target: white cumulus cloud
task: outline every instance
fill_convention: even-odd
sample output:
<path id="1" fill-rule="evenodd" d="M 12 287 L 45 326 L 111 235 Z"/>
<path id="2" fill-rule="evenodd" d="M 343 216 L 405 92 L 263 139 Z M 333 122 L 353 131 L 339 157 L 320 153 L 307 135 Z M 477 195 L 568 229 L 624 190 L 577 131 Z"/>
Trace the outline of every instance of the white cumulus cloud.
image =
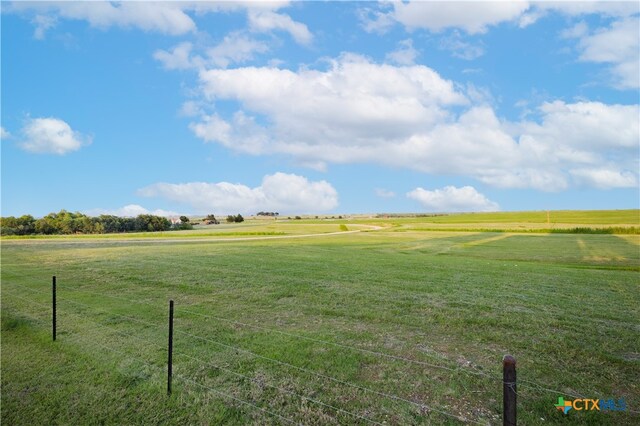
<path id="1" fill-rule="evenodd" d="M 581 16 L 593 14 L 598 14 L 607 17 L 624 17 L 633 15 L 640 12 L 640 8 L 637 2 L 629 1 L 564 1 L 541 1 L 532 3 L 533 7 L 542 13 L 550 11 L 554 11 L 569 16 Z"/>
<path id="2" fill-rule="evenodd" d="M 419 53 L 413 46 L 413 41 L 410 39 L 399 41 L 397 49 L 391 52 L 386 55 L 387 60 L 395 63 L 401 65 L 410 65 L 414 64 L 417 57 Z"/>
<path id="3" fill-rule="evenodd" d="M 252 30 L 260 32 L 268 32 L 274 30 L 281 30 L 289 33 L 297 43 L 304 45 L 310 44 L 313 40 L 313 36 L 306 25 L 302 23 L 294 21 L 291 17 L 285 14 L 277 13 L 271 10 L 262 10 L 254 9 L 248 11 L 249 26 Z"/>
<path id="4" fill-rule="evenodd" d="M 11 137 L 10 131 L 9 133 L 4 127 L 0 127 L 0 139 L 7 139 Z"/>
<path id="5" fill-rule="evenodd" d="M 19 2 L 3 3 L 3 13 L 17 13 L 29 17 L 35 27 L 34 38 L 43 39 L 47 31 L 54 27 L 61 19 L 87 21 L 90 26 L 105 30 L 113 27 L 132 28 L 172 35 L 180 35 L 197 32 L 197 25 L 191 15 L 201 15 L 212 13 L 246 12 L 250 28 L 254 31 L 265 32 L 280 30 L 287 32 L 300 44 L 309 44 L 314 37 L 305 24 L 293 20 L 290 16 L 277 11 L 289 5 L 289 1 L 259 1 L 255 2 L 225 1 L 212 2 L 194 1 L 151 2 L 143 1 L 73 1 L 51 2 Z"/>
<path id="6" fill-rule="evenodd" d="M 454 56 L 469 60 L 477 58 L 485 52 L 481 44 L 463 41 L 458 32 L 474 35 L 485 33 L 493 26 L 508 23 L 524 28 L 550 14 L 563 15 L 570 19 L 597 14 L 604 22 L 614 19 L 610 25 L 589 31 L 586 24 L 582 22 L 562 32 L 562 37 L 578 38 L 579 61 L 607 64 L 611 77 L 610 85 L 621 90 L 632 90 L 640 87 L 640 40 L 638 36 L 640 25 L 640 7 L 637 2 L 627 1 L 455 1 L 448 2 L 430 1 L 418 1 L 379 2 L 377 9 L 368 6 L 360 8 L 358 14 L 361 24 L 366 31 L 384 33 L 397 23 L 403 26 L 407 31 L 426 30 L 436 34 L 452 29 L 454 37 L 445 35 L 440 42 L 440 47 L 451 51 Z"/>
<path id="7" fill-rule="evenodd" d="M 183 215 L 183 214 L 171 211 L 163 210 L 164 209 L 149 210 L 137 204 L 131 204 L 115 209 L 104 209 L 100 208 L 84 211 L 83 213 L 90 216 L 109 215 L 124 217 L 135 217 L 144 214 L 150 214 L 165 217 L 173 217 Z"/>
<path id="8" fill-rule="evenodd" d="M 200 70 L 206 67 L 218 67 L 225 68 L 232 64 L 243 63 L 253 60 L 257 54 L 268 52 L 269 48 L 267 44 L 261 41 L 255 40 L 241 32 L 232 32 L 224 37 L 222 41 L 211 47 L 196 49 L 191 42 L 183 42 L 176 45 L 169 50 L 157 49 L 152 56 L 161 63 L 165 69 L 172 70 L 176 70 L 195 69 Z M 195 53 L 196 50 L 201 53 Z"/>
<path id="9" fill-rule="evenodd" d="M 403 25 L 408 31 L 423 29 L 433 32 L 441 32 L 447 29 L 458 29 L 470 34 L 481 34 L 487 32 L 490 27 L 506 23 L 516 24 L 523 29 L 550 13 L 556 13 L 571 17 L 576 17 L 597 14 L 606 17 L 627 17 L 639 13 L 637 2 L 625 1 L 476 1 L 420 1 L 398 2 L 378 2 L 377 9 L 369 6 L 361 7 L 358 14 L 362 26 L 366 31 L 383 33 L 387 31 L 396 23 Z"/>
<path id="10" fill-rule="evenodd" d="M 542 103 L 539 109 L 542 115 L 542 120 L 540 124 L 530 124 L 525 126 L 524 133 L 533 136 L 539 140 L 547 140 L 549 145 L 557 147 L 564 145 L 586 150 L 595 150 L 605 148 L 632 149 L 638 146 L 639 114 L 640 110 L 638 105 L 611 105 L 598 102 L 578 102 L 570 104 L 560 101 Z"/>
<path id="11" fill-rule="evenodd" d="M 191 54 L 193 47 L 192 43 L 188 42 L 183 42 L 173 47 L 169 52 L 161 49 L 156 50 L 153 55 L 154 58 L 162 63 L 165 69 L 171 70 L 196 68 L 203 65 L 202 62 L 202 58 L 193 58 Z"/>
<path id="12" fill-rule="evenodd" d="M 225 68 L 231 64 L 236 63 L 243 63 L 254 59 L 255 55 L 259 53 L 266 53 L 269 49 L 266 43 L 252 39 L 246 35 L 239 32 L 233 32 L 224 37 L 222 41 L 212 48 L 208 49 L 207 54 L 211 62 L 216 66 Z"/>
<path id="13" fill-rule="evenodd" d="M 446 107 L 468 103 L 466 97 L 456 90 L 452 82 L 442 78 L 433 70 L 424 66 L 399 67 L 375 64 L 360 56 L 349 54 L 330 61 L 330 68 L 325 71 L 302 69 L 297 72 L 267 67 L 251 67 L 202 71 L 200 75 L 202 95 L 206 101 L 236 100 L 245 108 L 230 118 L 206 117 L 190 126 L 196 135 L 208 141 L 216 140 L 233 149 L 254 154 L 267 153 L 285 153 L 295 156 L 300 162 L 314 164 L 321 168 L 320 162 L 351 162 L 359 155 L 361 160 L 371 160 L 370 146 L 385 147 L 394 140 L 407 138 L 444 120 L 450 115 Z"/>
<path id="14" fill-rule="evenodd" d="M 63 155 L 78 150 L 82 147 L 91 143 L 91 138 L 73 130 L 67 122 L 57 118 L 29 118 L 22 130 L 23 139 L 19 146 L 25 150 L 34 153 Z"/>
<path id="15" fill-rule="evenodd" d="M 488 27 L 507 21 L 516 21 L 529 7 L 529 3 L 525 1 L 513 1 L 451 2 L 418 2 L 414 1 L 409 3 L 403 2 L 395 2 L 391 16 L 395 20 L 411 30 L 421 28 L 436 32 L 449 28 L 459 28 L 470 34 L 483 33 L 487 31 Z"/>
<path id="16" fill-rule="evenodd" d="M 491 94 L 482 95 L 473 87 L 465 87 L 443 78 L 430 68 L 421 65 L 401 66 L 374 63 L 361 56 L 346 54 L 330 61 L 327 70 L 301 69 L 297 71 L 264 67 L 249 67 L 200 71 L 201 102 L 214 109 L 218 101 L 237 101 L 240 109 L 229 116 L 201 114 L 190 126 L 195 135 L 207 142 L 219 143 L 232 150 L 253 155 L 286 154 L 300 164 L 324 171 L 328 164 L 371 163 L 410 169 L 433 174 L 452 174 L 474 178 L 484 183 L 503 188 L 533 188 L 545 191 L 559 191 L 575 185 L 596 183 L 575 170 L 609 170 L 628 177 L 638 175 L 638 138 L 640 123 L 638 106 L 586 101 L 571 103 L 559 101 L 543 103 L 527 121 L 510 121 L 499 117 L 487 101 Z M 628 185 L 629 179 L 610 179 L 611 185 Z"/>
<path id="17" fill-rule="evenodd" d="M 93 27 L 105 29 L 115 26 L 125 28 L 137 28 L 147 31 L 153 31 L 173 35 L 177 35 L 195 31 L 196 24 L 183 9 L 186 5 L 179 2 L 121 2 L 92 1 L 88 2 L 14 2 L 9 6 L 8 11 L 23 13 L 34 13 L 35 17 L 31 20 L 36 27 L 34 36 L 39 39 L 43 38 L 47 30 L 54 26 L 59 19 L 80 20 L 86 21 Z"/>
<path id="18" fill-rule="evenodd" d="M 206 182 L 195 182 L 175 184 L 169 183 L 157 183 L 138 190 L 139 195 L 150 197 L 160 197 L 171 201 L 188 205 L 197 213 L 204 214 L 212 212 L 226 214 L 239 212 L 249 214 L 259 211 L 275 211 L 291 213 L 308 213 L 331 210 L 338 205 L 338 194 L 331 184 L 325 181 L 313 182 L 302 176 L 278 172 L 264 177 L 260 186 L 252 188 L 242 184 L 234 184 L 226 182 L 210 183 Z"/>
<path id="19" fill-rule="evenodd" d="M 436 212 L 459 212 L 472 211 L 477 212 L 496 211 L 500 210 L 498 204 L 490 200 L 471 186 L 464 186 L 459 188 L 454 186 L 447 186 L 441 189 L 427 190 L 419 187 L 406 194 L 408 198 L 418 201 L 426 210 Z"/>
<path id="20" fill-rule="evenodd" d="M 603 168 L 589 169 L 574 169 L 570 171 L 571 174 L 577 182 L 586 186 L 600 189 L 623 188 L 629 187 L 630 188 L 638 186 L 638 180 L 637 175 L 629 171 L 623 171 L 617 170 L 614 166 L 610 169 Z"/>
<path id="21" fill-rule="evenodd" d="M 636 16 L 614 21 L 609 27 L 597 29 L 589 34 L 583 27 L 581 33 L 577 31 L 581 27 L 574 27 L 577 32 L 566 34 L 568 36 L 572 35 L 579 38 L 578 47 L 580 52 L 579 61 L 608 64 L 612 79 L 612 85 L 620 89 L 636 89 L 640 87 L 640 31 L 640 17 Z"/>

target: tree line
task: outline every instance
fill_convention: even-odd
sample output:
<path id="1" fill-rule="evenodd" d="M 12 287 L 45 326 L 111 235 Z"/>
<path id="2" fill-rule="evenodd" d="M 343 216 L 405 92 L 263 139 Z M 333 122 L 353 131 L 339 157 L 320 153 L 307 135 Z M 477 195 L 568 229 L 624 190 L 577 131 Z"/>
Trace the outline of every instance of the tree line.
<path id="1" fill-rule="evenodd" d="M 147 214 L 142 214 L 135 217 L 121 217 L 110 215 L 101 215 L 97 217 L 91 217 L 78 212 L 74 213 L 63 210 L 57 213 L 51 213 L 39 220 L 30 215 L 25 215 L 18 217 L 0 217 L 0 235 L 31 235 L 40 234 L 44 235 L 65 234 L 92 234 L 138 232 L 148 232 L 165 231 L 173 229 L 182 229 L 186 227 L 172 226 L 171 221 L 164 217 Z M 181 220 L 181 225 L 186 223 Z"/>
<path id="2" fill-rule="evenodd" d="M 244 220 L 243 216 L 240 214 L 236 215 L 228 215 L 226 219 L 227 222 L 230 223 L 234 223 L 232 222 L 239 223 L 244 221 Z"/>

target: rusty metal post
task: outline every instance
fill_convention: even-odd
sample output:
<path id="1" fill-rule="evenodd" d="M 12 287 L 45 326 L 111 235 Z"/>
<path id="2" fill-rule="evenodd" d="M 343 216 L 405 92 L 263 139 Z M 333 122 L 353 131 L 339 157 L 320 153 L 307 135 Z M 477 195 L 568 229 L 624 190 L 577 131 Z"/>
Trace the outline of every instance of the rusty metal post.
<path id="1" fill-rule="evenodd" d="M 171 396 L 172 388 L 172 363 L 173 341 L 173 327 L 174 305 L 174 301 L 170 299 L 169 306 L 169 323 L 168 346 L 168 365 L 167 388 L 167 394 Z"/>
<path id="2" fill-rule="evenodd" d="M 514 357 L 510 355 L 505 355 L 503 359 L 503 426 L 516 426 L 516 412 L 517 402 L 516 379 L 516 361 Z"/>
<path id="3" fill-rule="evenodd" d="M 57 324 L 56 323 L 57 318 L 56 305 L 56 276 L 53 276 L 52 279 L 52 338 L 54 342 L 56 339 L 56 328 Z"/>

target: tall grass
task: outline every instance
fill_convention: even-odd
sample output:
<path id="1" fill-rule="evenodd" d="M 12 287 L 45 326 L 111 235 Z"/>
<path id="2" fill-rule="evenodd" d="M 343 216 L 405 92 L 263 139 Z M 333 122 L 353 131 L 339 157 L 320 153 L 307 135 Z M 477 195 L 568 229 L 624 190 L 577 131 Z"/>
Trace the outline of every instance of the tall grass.
<path id="1" fill-rule="evenodd" d="M 385 231 L 336 235 L 311 239 L 243 242 L 138 244 L 107 240 L 75 245 L 55 240 L 35 243 L 6 241 L 2 248 L 2 424 L 37 424 L 281 424 L 277 419 L 176 378 L 173 397 L 164 394 L 167 299 L 176 300 L 176 329 L 207 338 L 206 342 L 177 333 L 174 372 L 212 389 L 255 404 L 304 424 L 363 424 L 351 417 L 268 387 L 275 386 L 390 425 L 421 424 L 456 425 L 453 419 L 247 355 L 239 348 L 355 384 L 416 401 L 484 423 L 500 422 L 500 361 L 506 352 L 518 359 L 519 418 L 522 424 L 561 424 L 568 422 L 596 425 L 635 424 L 633 413 L 572 413 L 569 420 L 552 405 L 566 392 L 597 398 L 625 398 L 630 408 L 640 404 L 637 382 L 638 327 L 638 273 L 627 269 L 640 263 L 640 254 L 632 240 L 608 235 L 491 236 L 471 233 L 397 233 Z M 50 343 L 50 279 L 58 275 L 58 342 Z M 372 355 L 372 351 L 425 363 L 418 364 Z M 252 378 L 242 380 L 209 362 Z M 124 317 L 136 318 L 159 327 L 133 322 Z M 547 391 L 526 382 L 543 384 Z"/>
<path id="2" fill-rule="evenodd" d="M 552 229 L 547 232 L 554 233 L 559 233 L 582 234 L 619 234 L 636 235 L 640 234 L 640 227 L 631 226 L 629 227 L 624 227 L 619 226 L 615 227 L 605 227 L 601 228 L 593 227 L 579 227 L 564 229 Z"/>
<path id="3" fill-rule="evenodd" d="M 487 232 L 492 233 L 496 232 L 501 233 L 525 233 L 548 234 L 603 234 L 640 235 L 640 227 L 628 226 L 630 227 L 583 227 L 561 228 L 503 228 L 459 227 L 421 227 L 415 228 L 411 227 L 399 228 L 394 228 L 392 232 L 426 232 L 430 233 L 435 232 Z"/>

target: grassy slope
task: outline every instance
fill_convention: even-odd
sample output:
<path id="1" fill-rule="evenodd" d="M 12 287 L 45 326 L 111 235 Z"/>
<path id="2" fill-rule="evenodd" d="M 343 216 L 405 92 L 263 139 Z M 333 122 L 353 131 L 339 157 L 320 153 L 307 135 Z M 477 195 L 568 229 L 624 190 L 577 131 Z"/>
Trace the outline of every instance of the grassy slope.
<path id="1" fill-rule="evenodd" d="M 630 230 L 635 234 L 640 233 L 640 210 L 610 210 L 606 211 L 550 211 L 547 215 L 547 211 L 482 213 L 465 213 L 435 216 L 396 218 L 389 218 L 389 222 L 395 225 L 397 230 L 402 231 L 409 229 L 414 230 L 455 230 L 459 231 L 468 230 L 524 232 L 549 232 L 587 227 L 592 229 L 607 228 L 620 228 Z M 621 233 L 619 229 L 613 233 Z"/>
<path id="2" fill-rule="evenodd" d="M 294 420 L 312 424 L 363 423 L 352 416 L 292 395 L 291 391 L 380 422 L 444 424 L 457 422 L 451 418 L 261 359 L 213 342 L 241 348 L 364 387 L 418 401 L 467 418 L 496 423 L 501 409 L 500 382 L 468 371 L 498 376 L 501 357 L 510 352 L 519 360 L 519 417 L 524 424 L 561 423 L 565 420 L 552 406 L 559 395 L 523 382 L 528 379 L 563 392 L 580 393 L 588 397 L 624 397 L 631 408 L 640 406 L 638 375 L 640 300 L 638 289 L 639 237 L 602 235 L 511 235 L 484 233 L 408 232 L 380 231 L 307 240 L 132 245 L 122 242 L 2 244 L 2 421 L 8 424 L 151 423 L 161 420 L 170 423 L 278 424 L 281 419 L 216 394 L 223 392 Z M 166 336 L 166 306 L 168 298 L 176 299 L 176 329 L 210 339 L 206 342 L 183 334 L 176 334 L 175 372 L 197 383 L 176 379 L 174 396 L 168 402 L 163 389 Z M 461 370 L 452 371 L 390 359 L 255 328 L 224 322 L 232 320 Z M 49 343 L 49 281 L 52 274 L 59 275 L 60 336 L 56 344 Z M 629 413 L 573 413 L 574 417 L 592 424 L 630 424 L 638 419 Z M 208 366 L 206 361 L 245 375 L 251 380 Z M 221 317 L 222 321 L 186 313 L 184 309 Z M 157 326 L 136 323 L 118 315 L 144 320 Z"/>
<path id="3" fill-rule="evenodd" d="M 268 222 L 264 220 L 255 220 L 242 224 L 199 225 L 192 230 L 180 231 L 156 232 L 141 232 L 118 234 L 93 234 L 71 235 L 42 235 L 20 236 L 8 236 L 2 237 L 3 240 L 44 239 L 70 240 L 74 241 L 80 239 L 84 240 L 107 239 L 111 240 L 132 239 L 167 238 L 214 237 L 246 237 L 267 236 L 298 235 L 314 233 L 328 233 L 340 231 L 339 224 L 331 223 L 306 224 L 283 222 Z"/>
<path id="4" fill-rule="evenodd" d="M 72 240 L 98 240 L 192 238 L 225 238 L 260 237 L 330 233 L 344 230 L 342 226 L 348 224 L 350 230 L 364 229 L 372 225 L 392 228 L 398 231 L 416 230 L 431 231 L 435 230 L 472 231 L 544 232 L 589 227 L 594 229 L 617 227 L 628 230 L 632 228 L 631 234 L 640 234 L 640 210 L 603 210 L 601 211 L 550 211 L 548 217 L 546 211 L 475 213 L 461 213 L 436 216 L 376 218 L 365 215 L 358 215 L 337 219 L 325 218 L 315 219 L 310 217 L 302 220 L 275 219 L 250 219 L 241 224 L 199 225 L 192 230 L 186 231 L 154 232 L 119 234 L 63 235 L 3 236 L 0 240 Z"/>
<path id="5" fill-rule="evenodd" d="M 515 223 L 519 222 L 530 223 L 547 223 L 547 219 L 552 223 L 564 223 L 590 225 L 597 224 L 607 225 L 620 224 L 640 224 L 640 210 L 598 210 L 592 211 L 568 210 L 566 211 L 549 211 L 548 217 L 546 211 L 510 212 L 482 213 L 471 213 L 432 217 L 428 220 L 437 223 Z"/>

